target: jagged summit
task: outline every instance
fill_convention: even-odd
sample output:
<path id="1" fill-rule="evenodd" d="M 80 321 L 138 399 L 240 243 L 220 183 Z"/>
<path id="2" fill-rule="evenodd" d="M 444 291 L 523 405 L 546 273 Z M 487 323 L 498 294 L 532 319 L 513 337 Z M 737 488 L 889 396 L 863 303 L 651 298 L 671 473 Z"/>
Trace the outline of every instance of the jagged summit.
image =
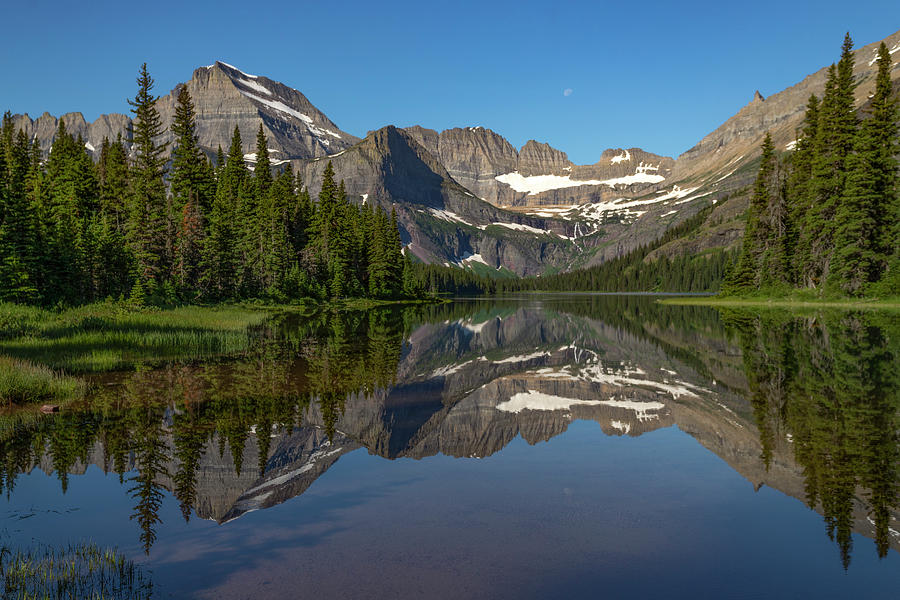
<path id="1" fill-rule="evenodd" d="M 758 91 L 760 90 L 756 90 L 752 101 L 755 102 L 760 101 L 758 102 L 763 102 L 765 101 L 765 97 Z"/>
<path id="2" fill-rule="evenodd" d="M 173 120 L 177 95 L 184 85 L 190 93 L 195 104 L 197 129 L 200 145 L 212 156 L 219 146 L 228 148 L 235 125 L 240 129 L 244 150 L 247 155 L 254 152 L 257 128 L 262 124 L 275 162 L 324 156 L 345 150 L 357 142 L 358 138 L 342 130 L 299 91 L 263 76 L 251 75 L 228 63 L 217 61 L 213 64 L 195 69 L 190 80 L 175 86 L 170 93 L 159 98 L 157 105 L 163 123 L 170 124 Z M 131 122 L 130 116 L 125 114 L 104 114 L 92 123 L 86 122 L 81 113 L 68 113 L 62 116 L 70 133 L 82 137 L 88 150 L 97 155 L 104 137 L 114 140 L 120 132 L 126 140 Z M 34 120 L 26 114 L 14 116 L 14 127 L 23 129 L 28 137 L 39 141 L 44 152 L 48 154 L 59 122 L 58 118 L 46 113 Z M 170 141 L 174 138 L 168 130 L 161 141 Z"/>

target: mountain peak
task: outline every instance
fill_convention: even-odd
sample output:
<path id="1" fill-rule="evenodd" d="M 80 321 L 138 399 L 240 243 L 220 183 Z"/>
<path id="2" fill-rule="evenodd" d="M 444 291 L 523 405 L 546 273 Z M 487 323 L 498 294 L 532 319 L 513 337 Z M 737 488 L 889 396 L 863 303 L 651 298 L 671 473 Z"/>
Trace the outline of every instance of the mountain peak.
<path id="1" fill-rule="evenodd" d="M 239 74 L 250 79 L 257 79 L 258 76 L 249 74 L 230 64 L 220 60 L 216 60 L 214 64 L 206 67 L 208 69 L 215 67 L 224 68 L 224 70 L 230 74 L 235 73 Z"/>
<path id="2" fill-rule="evenodd" d="M 765 101 L 765 97 L 758 91 L 760 90 L 756 90 L 754 94 L 754 96 L 752 102 L 754 102 L 761 101 L 759 102 Z"/>

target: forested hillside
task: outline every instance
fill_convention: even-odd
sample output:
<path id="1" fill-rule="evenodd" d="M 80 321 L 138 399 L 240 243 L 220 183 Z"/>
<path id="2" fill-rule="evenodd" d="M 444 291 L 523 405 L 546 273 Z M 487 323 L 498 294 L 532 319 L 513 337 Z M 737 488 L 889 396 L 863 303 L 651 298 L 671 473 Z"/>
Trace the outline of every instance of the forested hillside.
<path id="1" fill-rule="evenodd" d="M 898 193 L 898 106 L 890 75 L 893 63 L 888 47 L 882 42 L 877 55 L 878 70 L 875 90 L 860 116 L 855 109 L 852 42 L 847 34 L 839 63 L 831 66 L 823 98 L 810 97 L 794 151 L 782 157 L 776 155 L 770 136 L 763 141 L 761 162 L 749 208 L 748 220 L 740 257 L 725 279 L 724 291 L 729 294 L 780 294 L 795 289 L 811 290 L 820 295 L 889 296 L 900 294 L 900 197 Z"/>
<path id="2" fill-rule="evenodd" d="M 184 86 L 179 93 L 173 123 L 162 123 L 152 93 L 153 81 L 144 65 L 138 78 L 138 92 L 132 101 L 133 131 L 123 133 L 134 142 L 130 153 L 121 137 L 104 140 L 96 164 L 81 139 L 70 135 L 61 119 L 49 157 L 43 161 L 40 146 L 14 127 L 7 112 L 0 131 L 0 301 L 68 306 L 109 298 L 127 298 L 137 305 L 261 298 L 283 301 L 306 297 L 325 299 L 349 297 L 395 298 L 419 295 L 410 261 L 403 256 L 396 217 L 379 207 L 351 204 L 328 163 L 317 202 L 312 201 L 300 177 L 287 168 L 273 174 L 265 135 L 260 125 L 253 171 L 247 168 L 237 126 L 227 155 L 220 147 L 216 162 L 211 164 L 198 145 L 193 100 Z M 168 125 L 176 138 L 171 149 L 158 141 Z"/>

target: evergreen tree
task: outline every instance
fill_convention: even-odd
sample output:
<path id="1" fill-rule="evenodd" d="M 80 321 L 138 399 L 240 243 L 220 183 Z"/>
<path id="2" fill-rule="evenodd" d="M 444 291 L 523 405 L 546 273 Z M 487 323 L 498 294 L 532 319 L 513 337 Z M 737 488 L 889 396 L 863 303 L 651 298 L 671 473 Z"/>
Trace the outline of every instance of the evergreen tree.
<path id="1" fill-rule="evenodd" d="M 803 274 L 809 272 L 806 266 L 812 262 L 811 253 L 812 241 L 810 237 L 804 234 L 808 216 L 814 201 L 814 195 L 811 186 L 813 164 L 819 115 L 819 100 L 817 96 L 810 95 L 803 123 L 797 137 L 796 147 L 791 157 L 791 171 L 789 176 L 787 193 L 789 198 L 790 221 L 794 227 L 788 232 L 789 238 L 788 243 L 793 252 L 793 257 L 790 274 L 792 282 L 802 287 L 812 287 L 812 282 L 804 279 Z"/>
<path id="2" fill-rule="evenodd" d="M 127 202 L 130 187 L 128 162 L 126 149 L 120 132 L 114 142 L 110 142 L 105 137 L 102 145 L 98 165 L 98 176 L 100 192 L 100 209 L 117 231 L 124 234 L 125 230 Z"/>
<path id="3" fill-rule="evenodd" d="M 264 288 L 271 291 L 285 292 L 284 286 L 290 264 L 295 260 L 297 253 L 291 241 L 291 231 L 295 227 L 294 220 L 296 213 L 297 197 L 294 191 L 294 176 L 289 167 L 279 175 L 269 189 L 266 198 L 264 217 L 264 242 L 262 252 L 264 267 Z"/>
<path id="4" fill-rule="evenodd" d="M 770 250 L 769 245 L 775 234 L 766 215 L 772 199 L 772 178 L 775 172 L 776 162 L 771 136 L 767 132 L 762 145 L 762 155 L 759 170 L 755 181 L 753 194 L 751 198 L 743 241 L 742 250 L 734 270 L 730 275 L 726 293 L 745 293 L 759 287 L 761 280 L 764 255 Z"/>
<path id="5" fill-rule="evenodd" d="M 845 162 L 852 149 L 857 127 L 857 118 L 854 109 L 854 91 L 852 41 L 847 33 L 843 44 L 841 58 L 836 67 L 832 65 L 829 69 L 825 93 L 820 108 L 811 183 L 814 203 L 804 224 L 809 242 L 809 262 L 804 267 L 803 277 L 815 287 L 823 286 L 828 279 L 834 251 L 834 239 L 835 219 L 844 191 L 846 172 Z"/>
<path id="6" fill-rule="evenodd" d="M 34 242 L 35 226 L 33 219 L 33 211 L 28 198 L 28 178 L 30 163 L 31 147 L 23 131 L 19 130 L 12 148 L 4 149 L 8 162 L 6 166 L 7 175 L 0 198 L 0 300 L 20 302 L 35 302 L 38 297 L 34 274 L 36 263 Z"/>
<path id="7" fill-rule="evenodd" d="M 181 294 L 190 294 L 198 288 L 201 276 L 201 257 L 204 237 L 204 215 L 211 207 L 214 188 L 213 172 L 199 145 L 196 131 L 194 106 L 186 86 L 182 86 L 177 97 L 175 115 L 172 130 L 177 137 L 172 153 L 171 183 L 172 207 L 177 213 L 174 219 L 175 237 L 173 272 L 176 284 Z"/>
<path id="8" fill-rule="evenodd" d="M 900 119 L 897 96 L 892 93 L 892 83 L 890 74 L 892 67 L 892 56 L 883 42 L 878 49 L 876 88 L 871 101 L 869 118 L 862 124 L 865 132 L 865 160 L 859 161 L 859 168 L 873 172 L 874 231 L 876 250 L 880 256 L 872 280 L 881 276 L 883 280 L 879 294 L 900 295 L 900 180 L 896 158 L 900 152 L 900 131 L 897 126 Z"/>
<path id="9" fill-rule="evenodd" d="M 135 154 L 131 175 L 131 196 L 128 212 L 127 233 L 137 264 L 137 274 L 142 284 L 152 287 L 162 283 L 171 266 L 174 244 L 174 229 L 169 226 L 169 208 L 164 180 L 166 159 L 165 154 L 167 144 L 157 144 L 158 140 L 165 130 L 155 104 L 157 99 L 151 92 L 154 83 L 144 62 L 137 79 L 138 91 L 133 100 L 129 100 L 134 117 L 132 126 Z"/>
<path id="10" fill-rule="evenodd" d="M 204 294 L 213 299 L 234 298 L 237 291 L 238 248 L 235 242 L 238 233 L 237 208 L 240 192 L 247 177 L 247 172 L 243 161 L 242 146 L 239 128 L 235 127 L 228 157 L 220 162 L 217 171 L 217 186 L 208 221 L 207 235 L 203 243 L 202 264 L 202 286 Z"/>
<path id="11" fill-rule="evenodd" d="M 177 96 L 172 131 L 176 138 L 172 151 L 172 159 L 170 179 L 173 208 L 179 214 L 188 202 L 195 202 L 198 212 L 205 213 L 209 210 L 215 190 L 215 184 L 211 167 L 199 145 L 196 129 L 196 115 L 193 102 L 187 87 L 182 85 Z"/>

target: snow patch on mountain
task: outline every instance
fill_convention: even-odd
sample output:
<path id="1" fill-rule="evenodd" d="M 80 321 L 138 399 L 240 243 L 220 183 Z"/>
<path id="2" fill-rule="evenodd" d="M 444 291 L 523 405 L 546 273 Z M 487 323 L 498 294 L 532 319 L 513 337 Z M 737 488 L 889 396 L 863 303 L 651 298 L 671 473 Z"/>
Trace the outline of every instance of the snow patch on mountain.
<path id="1" fill-rule="evenodd" d="M 240 84 L 254 90 L 267 95 L 271 96 L 273 94 L 269 89 L 255 81 L 238 78 L 235 81 Z"/>
<path id="2" fill-rule="evenodd" d="M 660 418 L 658 414 L 651 414 L 650 411 L 658 411 L 664 409 L 665 405 L 659 402 L 641 402 L 629 400 L 605 400 L 598 403 L 602 405 L 634 411 L 638 420 L 641 422 Z"/>
<path id="3" fill-rule="evenodd" d="M 499 403 L 496 408 L 501 412 L 519 413 L 524 410 L 547 411 L 569 410 L 574 405 L 598 405 L 599 401 L 584 400 L 569 398 L 548 394 L 535 390 L 514 394 L 509 400 Z"/>
<path id="4" fill-rule="evenodd" d="M 681 189 L 678 185 L 674 185 L 672 190 L 668 192 L 662 191 L 658 193 L 664 193 L 664 196 L 659 196 L 653 199 L 654 202 L 660 202 L 680 199 L 690 195 L 698 189 L 700 188 L 697 187 Z"/>
<path id="5" fill-rule="evenodd" d="M 278 149 L 269 148 L 270 158 L 269 157 L 270 165 L 275 166 L 290 162 L 288 159 L 278 159 L 271 156 L 272 152 L 273 153 L 281 152 Z M 244 154 L 244 160 L 255 164 L 257 161 L 257 154 L 255 152 L 251 153 Z"/>
<path id="6" fill-rule="evenodd" d="M 611 426 L 616 429 L 621 431 L 626 434 L 630 432 L 632 426 L 628 423 L 624 423 L 616 420 L 611 420 Z"/>
<path id="7" fill-rule="evenodd" d="M 873 58 L 868 62 L 868 66 L 872 66 L 877 62 L 878 58 L 878 48 L 875 48 L 873 54 Z M 890 50 L 889 48 L 889 54 L 893 55 L 900 50 L 900 42 L 896 43 Z"/>
<path id="8" fill-rule="evenodd" d="M 644 164 L 643 161 L 636 169 L 634 174 L 603 180 L 573 180 L 570 175 L 546 175 L 524 176 L 517 171 L 496 176 L 496 180 L 509 186 L 517 192 L 532 195 L 551 190 L 582 186 L 593 186 L 606 185 L 614 188 L 619 185 L 648 184 L 658 183 L 664 181 L 665 177 L 654 172 L 659 170 L 659 165 Z"/>
<path id="9" fill-rule="evenodd" d="M 341 139 L 341 135 L 328 129 L 321 128 L 315 125 L 313 119 L 307 115 L 287 105 L 280 101 L 267 99 L 238 88 L 238 91 L 243 95 L 253 100 L 280 112 L 297 118 L 304 122 L 309 130 L 326 145 L 330 142 L 323 137 L 326 135 Z"/>
<path id="10" fill-rule="evenodd" d="M 428 212 L 437 218 L 446 221 L 459 223 L 474 227 L 474 225 L 453 212 L 442 209 L 428 208 Z"/>
<path id="11" fill-rule="evenodd" d="M 611 164 L 618 164 L 625 161 L 630 161 L 631 157 L 629 151 L 625 149 L 625 155 L 619 155 L 615 156 L 610 160 Z"/>
<path id="12" fill-rule="evenodd" d="M 502 359 L 491 361 L 495 364 L 510 363 L 517 363 L 526 362 L 538 358 L 550 357 L 550 352 L 537 352 L 533 354 L 512 356 Z"/>
<path id="13" fill-rule="evenodd" d="M 248 78 L 257 80 L 258 76 L 249 74 L 241 70 L 234 66 L 223 61 L 216 61 L 220 64 L 225 66 L 243 75 Z M 211 66 L 206 68 L 211 68 Z"/>
<path id="14" fill-rule="evenodd" d="M 515 230 L 527 232 L 539 235 L 558 235 L 551 231 L 542 229 L 541 229 L 526 225 L 514 223 L 495 222 L 491 224 Z"/>

